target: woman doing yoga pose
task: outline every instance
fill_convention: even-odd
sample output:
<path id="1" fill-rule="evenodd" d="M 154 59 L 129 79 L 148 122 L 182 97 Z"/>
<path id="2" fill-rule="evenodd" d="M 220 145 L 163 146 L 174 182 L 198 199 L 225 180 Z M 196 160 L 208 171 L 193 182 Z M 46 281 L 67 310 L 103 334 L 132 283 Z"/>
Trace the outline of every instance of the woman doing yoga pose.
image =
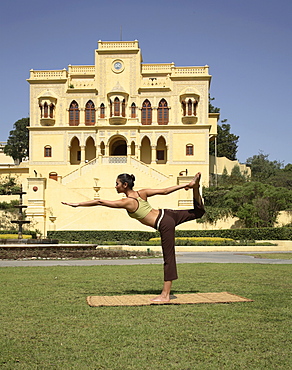
<path id="1" fill-rule="evenodd" d="M 189 184 L 177 185 L 162 189 L 142 189 L 136 192 L 133 188 L 135 179 L 134 175 L 124 174 L 119 175 L 116 180 L 116 184 L 115 188 L 118 193 L 124 193 L 126 198 L 114 201 L 106 200 L 94 200 L 76 203 L 72 203 L 62 202 L 62 204 L 74 207 L 100 206 L 104 206 L 112 208 L 122 208 L 126 210 L 131 218 L 135 218 L 143 224 L 155 228 L 160 232 L 164 263 L 164 283 L 162 291 L 160 295 L 152 300 L 155 302 L 169 302 L 172 281 L 178 278 L 177 273 L 175 253 L 175 227 L 181 223 L 193 220 L 202 217 L 205 212 L 201 196 L 199 191 L 201 174 L 197 173 Z M 190 210 L 153 209 L 146 198 L 156 195 L 166 195 L 183 188 L 186 190 L 193 189 L 193 196 L 194 208 Z"/>

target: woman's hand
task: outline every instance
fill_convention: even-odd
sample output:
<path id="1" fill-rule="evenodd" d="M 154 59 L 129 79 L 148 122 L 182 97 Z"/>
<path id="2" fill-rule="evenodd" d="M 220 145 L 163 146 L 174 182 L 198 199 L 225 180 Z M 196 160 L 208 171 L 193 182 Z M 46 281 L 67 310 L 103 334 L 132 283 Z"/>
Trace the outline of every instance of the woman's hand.
<path id="1" fill-rule="evenodd" d="M 73 207 L 78 207 L 79 205 L 79 203 L 75 203 L 61 202 L 63 205 L 67 205 Z"/>

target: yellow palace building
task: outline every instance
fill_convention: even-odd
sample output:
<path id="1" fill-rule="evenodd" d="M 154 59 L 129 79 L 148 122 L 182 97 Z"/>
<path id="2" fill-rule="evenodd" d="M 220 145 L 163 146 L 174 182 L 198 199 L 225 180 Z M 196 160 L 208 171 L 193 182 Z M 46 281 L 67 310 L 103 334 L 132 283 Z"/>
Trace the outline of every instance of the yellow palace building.
<path id="1" fill-rule="evenodd" d="M 69 65 L 68 69 L 41 71 L 31 70 L 28 81 L 30 85 L 30 156 L 28 161 L 20 164 L 27 167 L 24 184 L 26 211 L 27 217 L 33 220 L 33 225 L 44 235 L 50 230 L 150 230 L 145 226 L 127 216 L 125 210 L 100 207 L 71 208 L 61 205 L 61 201 L 83 201 L 95 198 L 115 199 L 119 197 L 114 188 L 117 175 L 121 173 L 132 173 L 136 176 L 135 188 L 161 188 L 183 182 L 187 183 L 199 170 L 202 174 L 202 183 L 208 187 L 210 172 L 214 172 L 215 165 L 209 162 L 209 142 L 216 137 L 219 114 L 208 113 L 210 83 L 211 79 L 208 66 L 177 67 L 174 63 L 154 64 L 144 64 L 138 41 L 130 41 L 108 42 L 98 41 L 94 65 Z M 193 205 L 191 192 L 182 190 L 164 197 L 151 197 L 151 206 L 161 208 L 189 208 Z M 180 228 L 196 228 L 196 223 L 188 223 Z"/>

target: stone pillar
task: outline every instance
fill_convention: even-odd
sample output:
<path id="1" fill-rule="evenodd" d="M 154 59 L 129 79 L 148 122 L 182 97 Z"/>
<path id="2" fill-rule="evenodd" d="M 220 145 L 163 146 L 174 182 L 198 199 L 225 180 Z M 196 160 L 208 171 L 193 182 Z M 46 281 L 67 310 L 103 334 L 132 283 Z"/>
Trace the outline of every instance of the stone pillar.
<path id="1" fill-rule="evenodd" d="M 136 157 L 140 162 L 141 158 L 141 146 L 139 146 L 141 145 L 137 146 Z"/>
<path id="2" fill-rule="evenodd" d="M 79 108 L 79 121 L 80 125 L 85 125 L 85 108 Z"/>
<path id="3" fill-rule="evenodd" d="M 83 144 L 81 147 L 80 145 L 81 151 L 81 164 L 84 164 L 85 162 L 85 147 Z"/>
<path id="4" fill-rule="evenodd" d="M 127 163 L 129 163 L 129 159 L 130 160 L 129 158 L 131 157 L 131 145 L 127 145 Z"/>
<path id="5" fill-rule="evenodd" d="M 70 165 L 71 161 L 71 146 L 68 146 L 67 157 L 67 161 Z"/>
<path id="6" fill-rule="evenodd" d="M 26 210 L 26 214 L 28 219 L 32 221 L 32 225 L 37 229 L 39 229 L 43 236 L 46 236 L 46 217 L 45 200 L 46 178 L 39 178 L 33 177 L 35 178 L 27 178 L 28 184 L 27 198 L 28 206 Z"/>
<path id="7" fill-rule="evenodd" d="M 151 164 L 156 164 L 156 146 L 151 146 Z"/>

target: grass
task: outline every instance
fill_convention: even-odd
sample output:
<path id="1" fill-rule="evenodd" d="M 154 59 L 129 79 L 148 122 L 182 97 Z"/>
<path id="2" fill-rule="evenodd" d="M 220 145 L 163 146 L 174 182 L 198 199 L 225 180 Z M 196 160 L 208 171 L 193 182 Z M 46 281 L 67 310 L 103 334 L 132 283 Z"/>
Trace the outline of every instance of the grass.
<path id="1" fill-rule="evenodd" d="M 290 252 L 286 253 L 262 253 L 256 254 L 258 253 L 247 254 L 251 256 L 252 256 L 256 258 L 271 259 L 278 259 L 291 260 L 292 258 L 292 253 Z"/>
<path id="2" fill-rule="evenodd" d="M 180 279 L 173 283 L 173 293 L 228 291 L 255 300 L 249 303 L 151 306 L 137 307 L 111 307 L 91 308 L 86 303 L 86 295 L 151 294 L 158 294 L 161 288 L 162 266 L 156 265 L 68 267 L 4 267 L 0 269 L 0 290 L 1 294 L 0 313 L 0 367 L 4 369 L 108 369 L 113 370 L 136 369 L 162 369 L 192 370 L 197 369 L 287 369 L 292 367 L 290 348 L 291 338 L 291 296 L 288 292 L 291 287 L 291 265 L 231 264 L 180 264 L 178 268 Z"/>

